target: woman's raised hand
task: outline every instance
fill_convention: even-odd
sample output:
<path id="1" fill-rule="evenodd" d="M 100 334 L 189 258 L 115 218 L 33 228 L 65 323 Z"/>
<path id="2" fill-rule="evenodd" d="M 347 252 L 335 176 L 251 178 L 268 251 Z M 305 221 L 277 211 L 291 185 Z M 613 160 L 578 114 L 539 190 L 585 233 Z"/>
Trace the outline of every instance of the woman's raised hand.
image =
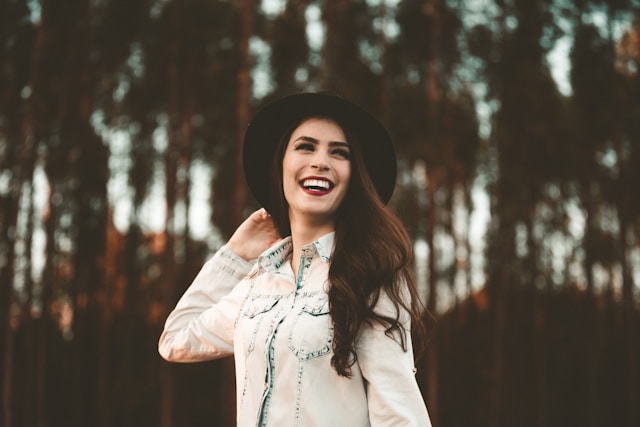
<path id="1" fill-rule="evenodd" d="M 263 252 L 280 239 L 274 223 L 271 217 L 263 207 L 250 215 L 235 231 L 227 243 L 227 246 L 235 253 L 246 260 L 255 259 Z"/>

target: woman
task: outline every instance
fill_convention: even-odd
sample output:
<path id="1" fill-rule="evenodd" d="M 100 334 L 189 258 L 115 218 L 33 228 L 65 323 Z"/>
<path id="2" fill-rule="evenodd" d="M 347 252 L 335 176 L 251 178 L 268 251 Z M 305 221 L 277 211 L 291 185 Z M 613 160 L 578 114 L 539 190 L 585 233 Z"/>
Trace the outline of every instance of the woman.
<path id="1" fill-rule="evenodd" d="M 327 93 L 302 93 L 280 99 L 261 110 L 248 127 L 244 144 L 244 170 L 249 186 L 263 208 L 253 213 L 203 268 L 168 318 L 158 346 L 165 360 L 181 362 L 208 360 L 234 354 L 237 386 L 238 426 L 430 426 L 429 416 L 415 379 L 411 331 L 422 333 L 421 311 L 410 268 L 411 243 L 399 220 L 386 207 L 395 185 L 396 163 L 393 146 L 385 129 L 377 120 L 352 103 Z"/>

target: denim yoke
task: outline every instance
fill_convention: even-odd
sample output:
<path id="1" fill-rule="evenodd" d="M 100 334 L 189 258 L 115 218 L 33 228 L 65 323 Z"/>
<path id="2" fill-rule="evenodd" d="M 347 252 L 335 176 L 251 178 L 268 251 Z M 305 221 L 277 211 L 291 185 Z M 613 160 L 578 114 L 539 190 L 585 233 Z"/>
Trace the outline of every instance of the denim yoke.
<path id="1" fill-rule="evenodd" d="M 236 352 L 243 343 L 242 354 L 246 363 L 241 388 L 239 410 L 242 410 L 249 390 L 262 390 L 256 416 L 257 425 L 266 426 L 269 422 L 269 415 L 274 395 L 289 394 L 295 389 L 294 399 L 286 405 L 297 426 L 300 421 L 300 416 L 306 368 L 318 367 L 309 361 L 328 355 L 332 348 L 333 328 L 329 313 L 327 276 L 333 240 L 330 234 L 302 248 L 297 277 L 293 277 L 290 261 L 292 249 L 290 241 L 286 241 L 261 256 L 254 271 L 250 274 L 251 290 L 240 311 L 235 327 Z M 251 365 L 255 360 L 255 366 L 266 366 L 266 372 L 255 376 Z M 263 381 L 259 388 L 255 381 Z M 329 358 L 321 364 L 328 365 Z"/>

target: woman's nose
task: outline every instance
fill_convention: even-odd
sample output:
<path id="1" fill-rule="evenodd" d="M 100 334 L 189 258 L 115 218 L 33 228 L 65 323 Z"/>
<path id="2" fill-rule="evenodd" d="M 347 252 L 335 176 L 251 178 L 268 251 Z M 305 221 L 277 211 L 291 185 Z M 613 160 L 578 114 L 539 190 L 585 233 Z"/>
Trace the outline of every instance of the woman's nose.
<path id="1" fill-rule="evenodd" d="M 315 163 L 311 165 L 313 167 L 311 168 L 317 169 L 321 171 L 325 171 L 329 170 L 329 166 L 327 164 L 319 163 Z"/>
<path id="2" fill-rule="evenodd" d="M 325 170 L 329 170 L 330 167 L 325 155 L 321 153 L 316 153 L 316 154 L 313 159 L 311 166 L 313 168 L 324 171 Z"/>

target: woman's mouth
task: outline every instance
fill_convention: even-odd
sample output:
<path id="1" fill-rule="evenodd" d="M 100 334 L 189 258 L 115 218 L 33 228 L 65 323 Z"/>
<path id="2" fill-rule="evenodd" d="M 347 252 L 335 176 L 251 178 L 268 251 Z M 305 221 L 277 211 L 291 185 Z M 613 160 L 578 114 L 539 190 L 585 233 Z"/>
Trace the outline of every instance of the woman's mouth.
<path id="1" fill-rule="evenodd" d="M 323 193 L 322 194 L 329 192 L 335 185 L 330 181 L 325 179 L 311 178 L 307 178 L 300 182 L 301 187 L 307 192 L 315 194 Z"/>

